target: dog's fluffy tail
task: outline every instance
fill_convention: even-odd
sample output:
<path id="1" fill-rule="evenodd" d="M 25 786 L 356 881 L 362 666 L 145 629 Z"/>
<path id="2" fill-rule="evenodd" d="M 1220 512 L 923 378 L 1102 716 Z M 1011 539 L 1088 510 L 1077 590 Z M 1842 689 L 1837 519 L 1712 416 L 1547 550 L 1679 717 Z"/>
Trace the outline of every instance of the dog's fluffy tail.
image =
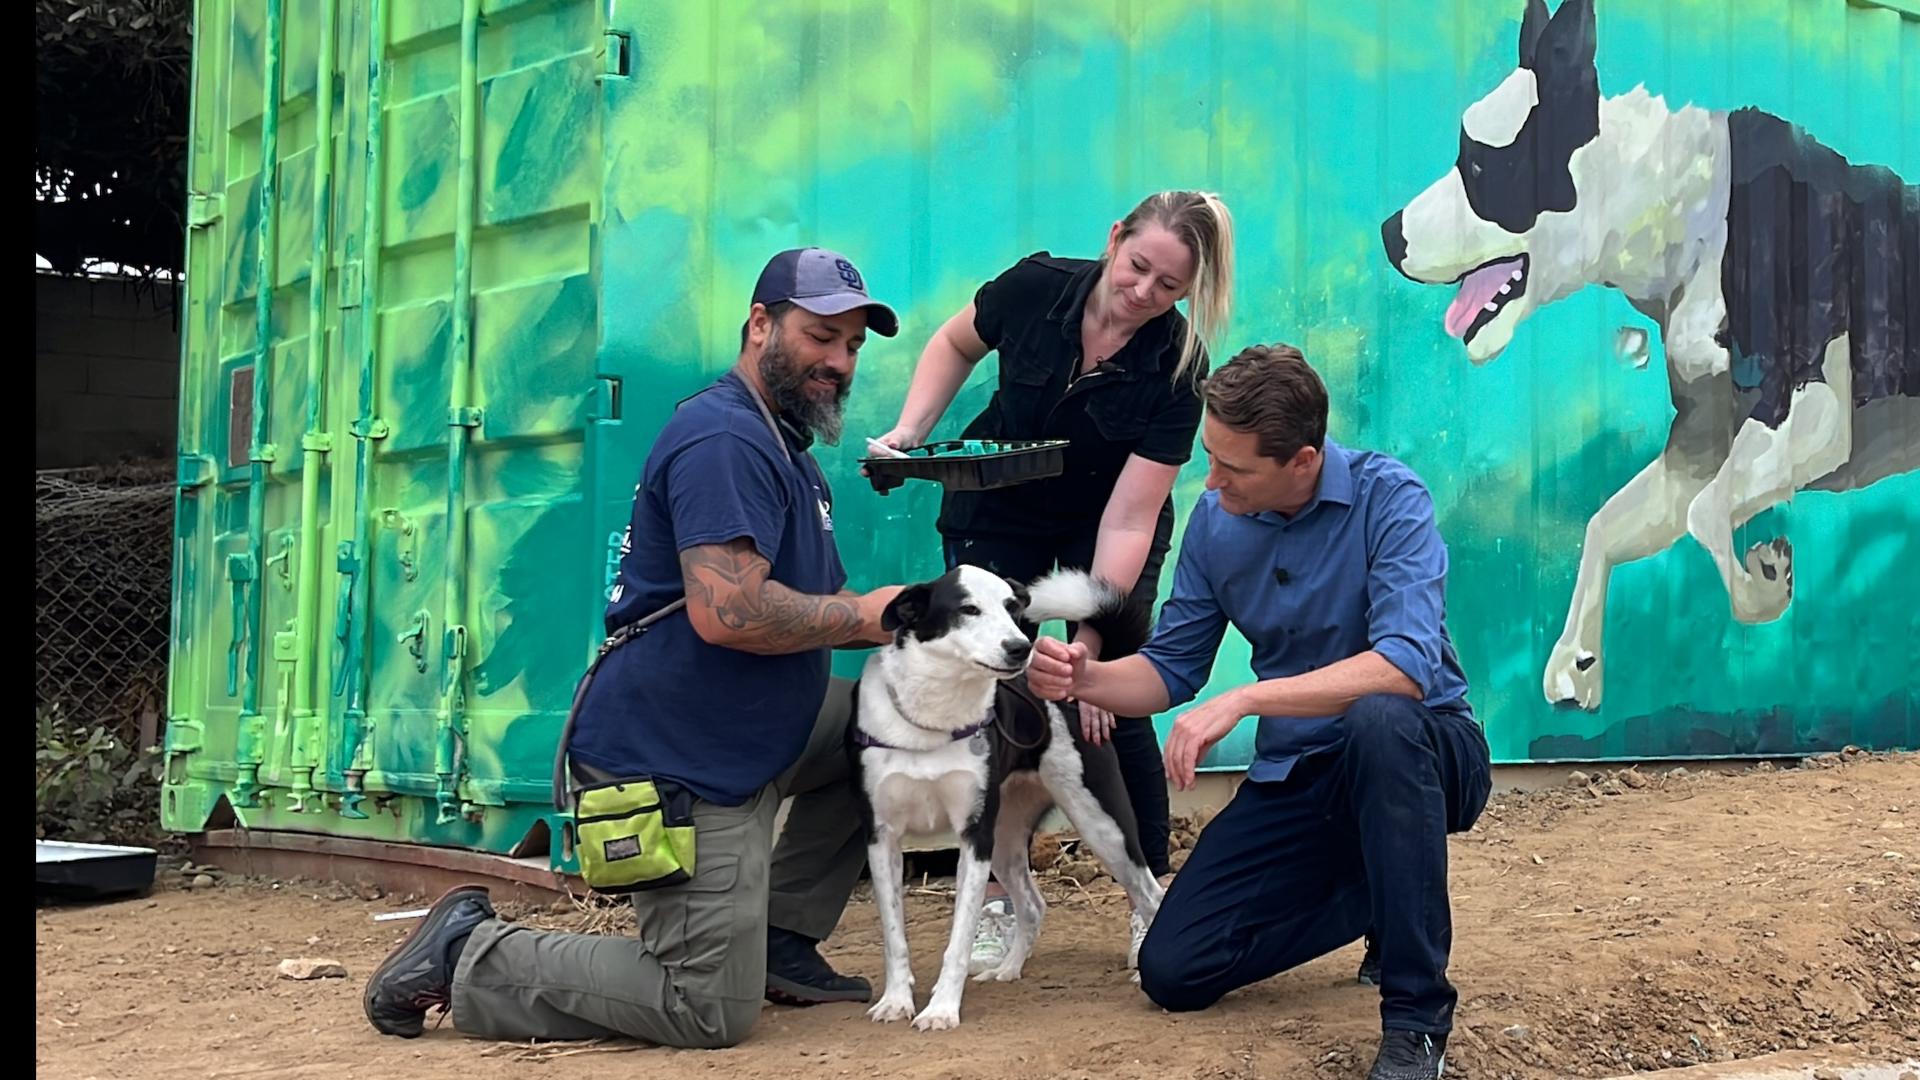
<path id="1" fill-rule="evenodd" d="M 1086 623 L 1101 635 L 1103 654 L 1109 656 L 1125 655 L 1145 645 L 1151 629 L 1150 599 L 1138 600 L 1105 580 L 1080 570 L 1058 570 L 1031 583 L 1025 617 L 1031 623 L 1042 624 L 1054 619 Z"/>

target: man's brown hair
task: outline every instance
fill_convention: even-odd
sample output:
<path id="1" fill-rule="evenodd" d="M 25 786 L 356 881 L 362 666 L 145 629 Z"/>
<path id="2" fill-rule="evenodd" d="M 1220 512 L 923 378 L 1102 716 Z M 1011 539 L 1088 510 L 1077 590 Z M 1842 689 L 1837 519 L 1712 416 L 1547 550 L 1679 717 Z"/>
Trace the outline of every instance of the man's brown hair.
<path id="1" fill-rule="evenodd" d="M 1219 422 L 1230 428 L 1256 434 L 1261 455 L 1285 463 L 1304 446 L 1323 448 L 1328 416 L 1328 395 L 1323 382 L 1296 347 L 1281 343 L 1247 347 L 1210 375 L 1203 386 L 1206 408 Z"/>

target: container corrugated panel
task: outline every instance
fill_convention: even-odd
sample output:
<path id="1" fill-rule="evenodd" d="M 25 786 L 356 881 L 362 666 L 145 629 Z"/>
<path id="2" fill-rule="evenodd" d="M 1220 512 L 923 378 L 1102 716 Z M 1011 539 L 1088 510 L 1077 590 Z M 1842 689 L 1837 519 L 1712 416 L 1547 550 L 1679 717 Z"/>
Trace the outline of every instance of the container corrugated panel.
<path id="1" fill-rule="evenodd" d="M 1767 493 L 1765 464 L 1737 464 L 1722 477 L 1728 508 L 1628 486 L 1667 446 L 1688 356 L 1669 355 L 1673 312 L 1627 295 L 1659 285 L 1682 237 L 1736 188 L 1725 113 L 1795 122 L 1894 195 L 1878 221 L 1897 221 L 1920 168 L 1920 18 L 1895 6 L 1826 0 L 1598 0 L 1593 38 L 1602 134 L 1570 158 L 1536 150 L 1530 192 L 1549 202 L 1555 164 L 1574 199 L 1503 231 L 1478 218 L 1459 188 L 1463 124 L 1482 142 L 1559 138 L 1565 118 L 1519 131 L 1526 104 L 1551 98 L 1548 73 L 1515 77 L 1524 4 L 1453 3 L 773 2 L 201 0 L 197 17 L 173 679 L 163 817 L 172 829 L 199 829 L 224 800 L 247 825 L 511 850 L 544 833 L 550 754 L 576 678 L 592 653 L 640 463 L 670 410 L 731 363 L 753 278 L 772 251 L 813 242 L 845 250 L 903 315 L 904 335 L 864 349 L 844 446 L 819 450 L 837 492 L 836 533 L 857 588 L 937 573 L 936 489 L 917 483 L 879 498 L 857 477 L 858 437 L 891 428 L 919 347 L 980 283 L 1032 250 L 1096 256 L 1108 225 L 1152 189 L 1199 186 L 1223 192 L 1239 225 L 1238 307 L 1222 355 L 1250 342 L 1295 342 L 1328 380 L 1337 439 L 1399 455 L 1427 480 L 1451 553 L 1448 618 L 1497 762 L 1770 754 L 1920 743 L 1920 483 L 1912 473 L 1920 429 L 1873 394 L 1880 441 L 1834 435 L 1840 408 L 1776 437 L 1790 457 L 1870 450 L 1891 476 L 1856 490 Z M 1512 339 L 1490 363 L 1446 329 L 1463 264 L 1422 285 L 1395 270 L 1381 225 L 1438 184 L 1404 219 L 1413 268 L 1529 256 L 1524 303 L 1484 333 Z M 1854 306 L 1920 340 L 1914 234 L 1865 229 Z M 1736 244 L 1804 243 L 1828 205 L 1804 186 L 1741 218 Z M 1825 264 L 1787 259 L 1737 286 L 1740 311 L 1783 304 Z M 963 390 L 937 435 L 950 435 L 986 401 L 992 361 Z M 1248 647 L 1230 633 L 1207 693 L 1245 679 Z M 1237 769 L 1253 754 L 1250 724 L 1217 747 L 1209 766 Z M 1856 389 L 1914 362 L 1910 345 L 1871 356 Z M 1197 460 L 1175 489 L 1183 519 L 1204 485 Z"/>

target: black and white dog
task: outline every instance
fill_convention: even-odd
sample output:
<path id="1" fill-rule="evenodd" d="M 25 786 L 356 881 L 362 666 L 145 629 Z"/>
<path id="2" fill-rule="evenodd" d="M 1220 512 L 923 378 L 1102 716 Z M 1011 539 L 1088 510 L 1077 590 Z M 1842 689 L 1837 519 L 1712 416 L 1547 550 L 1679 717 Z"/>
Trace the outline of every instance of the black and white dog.
<path id="1" fill-rule="evenodd" d="M 1112 742 L 1092 746 L 1084 739 L 1075 706 L 1042 701 L 1026 688 L 1024 676 L 1036 627 L 1054 619 L 1089 622 L 1111 648 L 1143 641 L 1149 616 L 1122 593 L 1080 572 L 1058 572 L 1025 587 L 977 567 L 964 566 L 900 592 L 882 617 L 894 640 L 869 658 L 857 686 L 851 731 L 860 793 L 868 820 L 870 873 L 885 942 L 885 989 L 868 1013 L 876 1022 L 907 1019 L 922 1031 L 955 1028 L 989 870 L 1009 892 L 1016 924 L 1003 963 L 976 976 L 977 981 L 1017 979 L 1038 935 L 1046 905 L 1030 873 L 1029 850 L 1035 827 L 1046 811 L 1056 804 L 1126 892 L 1135 909 L 1128 967 L 1136 966 L 1139 943 L 1160 904 L 1163 889 L 1146 864 Z M 925 1009 L 916 1014 L 902 897 L 902 838 L 945 829 L 960 838 L 954 918 L 938 979 Z"/>
<path id="2" fill-rule="evenodd" d="M 1664 451 L 1590 518 L 1565 628 L 1548 659 L 1541 684 L 1548 702 L 1594 709 L 1601 703 L 1606 593 L 1613 567 L 1661 552 L 1688 533 L 1712 556 L 1738 621 L 1758 624 L 1781 616 L 1793 595 L 1792 551 L 1784 538 L 1754 544 L 1737 557 L 1733 530 L 1800 490 L 1848 491 L 1920 468 L 1920 190 L 1885 167 L 1853 165 L 1794 124 L 1756 109 L 1674 108 L 1642 87 L 1603 99 L 1596 70 L 1594 0 L 1565 0 L 1550 17 L 1544 0 L 1525 0 L 1515 70 L 1464 112 L 1456 165 L 1382 225 L 1391 264 L 1416 283 L 1458 285 L 1444 324 L 1477 365 L 1496 357 L 1531 313 L 1592 283 L 1616 289 L 1661 328 L 1674 415 Z"/>

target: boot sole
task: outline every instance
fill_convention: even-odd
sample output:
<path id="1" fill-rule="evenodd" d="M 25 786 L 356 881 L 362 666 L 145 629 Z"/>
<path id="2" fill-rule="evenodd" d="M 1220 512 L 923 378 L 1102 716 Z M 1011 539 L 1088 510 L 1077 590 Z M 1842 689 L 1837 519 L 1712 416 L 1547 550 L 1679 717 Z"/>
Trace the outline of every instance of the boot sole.
<path id="1" fill-rule="evenodd" d="M 872 997 L 871 989 L 824 990 L 804 984 L 770 973 L 766 977 L 765 997 L 776 1004 L 800 1007 L 822 1004 L 847 1002 L 870 1003 Z"/>

